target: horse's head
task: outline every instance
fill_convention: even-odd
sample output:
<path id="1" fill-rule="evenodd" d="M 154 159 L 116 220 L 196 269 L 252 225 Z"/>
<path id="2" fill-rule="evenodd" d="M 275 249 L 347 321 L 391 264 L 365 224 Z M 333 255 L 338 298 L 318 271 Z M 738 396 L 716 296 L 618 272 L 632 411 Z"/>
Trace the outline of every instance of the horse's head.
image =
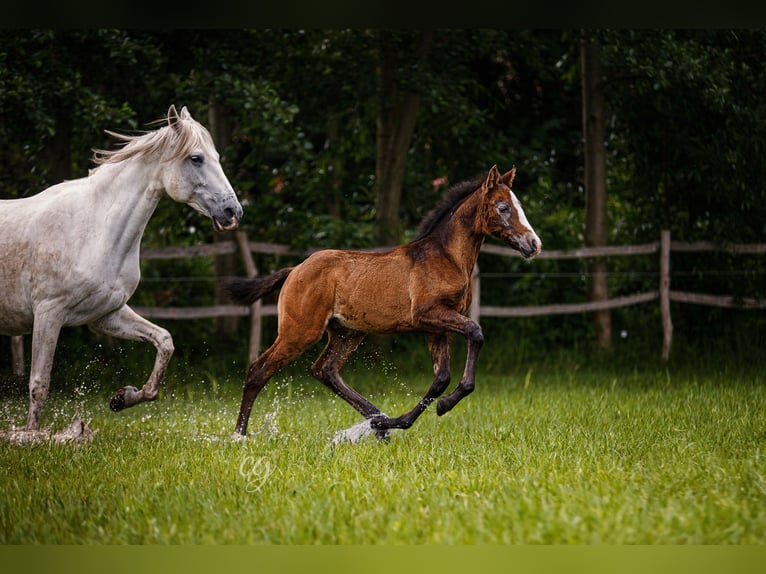
<path id="1" fill-rule="evenodd" d="M 223 171 L 210 133 L 202 125 L 192 118 L 186 107 L 182 108 L 180 115 L 172 105 L 168 112 L 168 130 L 174 135 L 173 142 L 164 158 L 165 162 L 162 171 L 163 186 L 168 195 L 176 201 L 188 204 L 197 211 L 212 219 L 214 227 L 219 232 L 236 229 L 242 217 L 243 210 L 229 181 Z"/>
<path id="2" fill-rule="evenodd" d="M 511 189 L 512 183 L 515 176 L 515 167 L 505 174 L 501 176 L 495 165 L 489 171 L 481 186 L 482 200 L 482 223 L 484 233 L 492 236 L 503 241 L 521 253 L 524 258 L 532 258 L 540 252 L 542 245 L 541 241 L 529 223 L 525 215 L 520 202 Z"/>

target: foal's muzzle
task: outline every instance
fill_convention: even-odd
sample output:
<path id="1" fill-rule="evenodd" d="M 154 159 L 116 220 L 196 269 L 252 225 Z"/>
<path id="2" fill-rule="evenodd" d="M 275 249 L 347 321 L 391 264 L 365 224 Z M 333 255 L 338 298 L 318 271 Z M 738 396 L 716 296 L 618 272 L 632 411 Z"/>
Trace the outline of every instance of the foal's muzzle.
<path id="1" fill-rule="evenodd" d="M 518 240 L 518 250 L 525 259 L 529 259 L 535 257 L 541 251 L 542 243 L 535 233 L 529 233 Z"/>

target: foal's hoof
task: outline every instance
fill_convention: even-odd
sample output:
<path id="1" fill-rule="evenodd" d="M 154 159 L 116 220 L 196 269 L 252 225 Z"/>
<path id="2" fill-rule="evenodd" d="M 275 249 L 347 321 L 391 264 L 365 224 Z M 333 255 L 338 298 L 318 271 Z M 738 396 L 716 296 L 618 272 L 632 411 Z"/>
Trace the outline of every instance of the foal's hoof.
<path id="1" fill-rule="evenodd" d="M 382 431 L 386 431 L 391 428 L 391 424 L 392 420 L 386 415 L 381 414 L 374 416 L 369 419 L 371 428 L 379 432 Z"/>
<path id="2" fill-rule="evenodd" d="M 392 427 L 392 419 L 384 414 L 374 416 L 370 420 L 370 426 L 375 432 L 376 439 L 377 438 L 384 441 L 390 440 L 390 430 Z"/>
<path id="3" fill-rule="evenodd" d="M 437 401 L 436 410 L 438 416 L 441 416 L 447 413 L 452 407 L 445 398 L 442 398 Z"/>
<path id="4" fill-rule="evenodd" d="M 376 428 L 375 433 L 376 438 L 382 441 L 387 442 L 390 440 L 390 430 L 388 429 L 377 429 Z"/>
<path id="5" fill-rule="evenodd" d="M 128 386 L 129 387 L 124 387 L 116 392 L 113 396 L 110 402 L 110 409 L 115 412 L 117 412 L 134 405 L 137 401 L 135 397 L 140 393 L 136 387 Z"/>

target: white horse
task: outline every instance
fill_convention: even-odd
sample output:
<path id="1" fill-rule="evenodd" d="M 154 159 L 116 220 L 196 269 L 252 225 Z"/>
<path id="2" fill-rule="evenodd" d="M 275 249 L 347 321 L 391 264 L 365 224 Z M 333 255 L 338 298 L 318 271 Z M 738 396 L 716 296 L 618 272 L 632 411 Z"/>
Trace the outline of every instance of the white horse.
<path id="1" fill-rule="evenodd" d="M 134 137 L 108 132 L 122 143 L 114 150 L 94 150 L 93 161 L 98 165 L 84 178 L 62 182 L 28 198 L 0 201 L 0 335 L 19 335 L 33 333 L 29 385 L 30 401 L 26 430 L 38 430 L 41 410 L 48 393 L 53 359 L 61 327 L 87 325 L 94 331 L 123 339 L 149 341 L 158 349 L 153 369 L 141 390 L 128 386 L 117 391 L 109 404 L 114 412 L 156 398 L 175 346 L 168 331 L 139 316 L 127 304 L 140 281 L 139 250 L 144 228 L 164 194 L 211 218 L 215 229 L 221 232 L 237 228 L 243 210 L 224 172 L 209 132 L 183 108 L 179 114 L 172 105 L 167 113 L 167 126 Z"/>

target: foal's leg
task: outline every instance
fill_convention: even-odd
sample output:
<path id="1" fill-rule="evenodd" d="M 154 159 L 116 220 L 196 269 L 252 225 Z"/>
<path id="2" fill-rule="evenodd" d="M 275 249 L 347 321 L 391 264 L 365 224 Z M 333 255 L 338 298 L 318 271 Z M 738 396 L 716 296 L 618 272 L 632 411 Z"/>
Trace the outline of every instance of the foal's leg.
<path id="1" fill-rule="evenodd" d="M 431 354 L 434 372 L 434 378 L 430 387 L 424 396 L 415 406 L 412 410 L 396 418 L 379 418 L 372 421 L 373 428 L 382 429 L 394 428 L 405 429 L 410 428 L 415 421 L 435 399 L 442 395 L 449 384 L 450 378 L 450 352 L 451 336 L 448 332 L 429 336 L 429 347 Z"/>
<path id="2" fill-rule="evenodd" d="M 450 395 L 440 398 L 437 403 L 437 414 L 441 416 L 450 410 L 463 398 L 474 390 L 476 361 L 484 340 L 481 328 L 476 322 L 450 308 L 443 307 L 434 309 L 419 318 L 418 325 L 423 331 L 433 333 L 453 332 L 462 334 L 465 338 L 467 343 L 467 357 L 463 374 L 461 380 L 455 389 Z M 440 383 L 446 386 L 448 381 Z M 434 384 L 438 384 L 435 379 Z"/>
<path id="3" fill-rule="evenodd" d="M 257 396 L 264 387 L 270 378 L 286 365 L 306 350 L 315 340 L 309 342 L 303 346 L 298 347 L 284 344 L 284 340 L 279 336 L 274 344 L 253 361 L 249 367 L 244 386 L 240 410 L 235 428 L 235 433 L 245 436 L 253 404 Z"/>
<path id="4" fill-rule="evenodd" d="M 312 375 L 346 401 L 366 418 L 370 418 L 382 414 L 379 409 L 359 393 L 344 382 L 340 374 L 342 368 L 350 356 L 354 352 L 365 337 L 366 333 L 352 330 L 336 325 L 330 325 L 328 329 L 328 341 L 323 351 L 313 364 L 311 368 Z"/>
<path id="5" fill-rule="evenodd" d="M 51 311 L 47 312 L 38 310 L 35 316 L 33 330 L 29 389 L 30 403 L 25 430 L 38 430 L 40 413 L 49 391 L 51 371 L 58 338 L 63 323 L 59 313 Z"/>
<path id="6" fill-rule="evenodd" d="M 484 341 L 482 329 L 478 324 L 471 320 L 460 315 L 464 322 L 463 332 L 467 342 L 467 356 L 463 374 L 461 380 L 452 393 L 445 397 L 440 398 L 437 404 L 437 415 L 442 416 L 453 408 L 457 403 L 474 390 L 475 384 L 475 372 L 478 355 Z"/>
<path id="7" fill-rule="evenodd" d="M 110 408 L 114 411 L 119 411 L 142 402 L 153 401 L 158 397 L 160 385 L 165 374 L 174 349 L 172 338 L 168 331 L 152 323 L 140 316 L 126 305 L 90 324 L 91 329 L 96 332 L 127 340 L 144 341 L 152 343 L 157 351 L 154 367 L 147 381 L 140 390 L 132 386 L 126 386 L 116 392 L 110 402 Z"/>

